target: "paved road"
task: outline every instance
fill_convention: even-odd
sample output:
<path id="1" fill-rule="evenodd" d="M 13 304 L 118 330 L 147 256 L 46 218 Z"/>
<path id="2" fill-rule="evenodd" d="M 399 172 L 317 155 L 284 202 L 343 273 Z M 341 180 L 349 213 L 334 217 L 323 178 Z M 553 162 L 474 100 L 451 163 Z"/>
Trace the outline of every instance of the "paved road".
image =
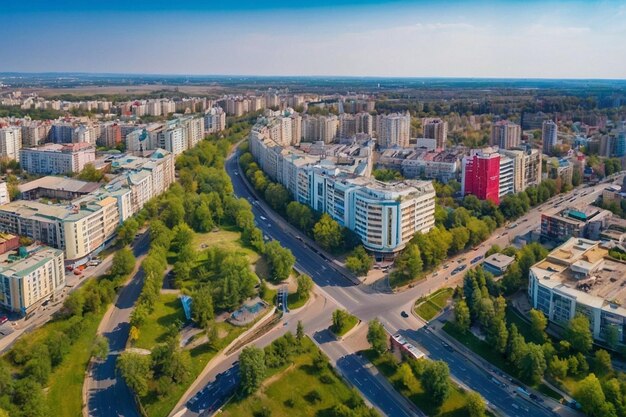
<path id="1" fill-rule="evenodd" d="M 117 375 L 115 366 L 118 354 L 125 349 L 130 327 L 129 321 L 131 312 L 143 286 L 143 270 L 140 268 L 125 287 L 120 291 L 111 314 L 105 317 L 101 323 L 99 328 L 108 340 L 110 353 L 105 361 L 95 363 L 85 381 L 88 398 L 87 403 L 88 415 L 95 417 L 110 417 L 114 416 L 135 417 L 140 417 L 129 389 L 121 377 Z M 149 247 L 149 234 L 146 232 L 138 237 L 133 246 L 133 252 L 137 258 L 146 254 Z"/>
<path id="2" fill-rule="evenodd" d="M 452 258 L 447 262 L 452 266 L 443 268 L 408 290 L 397 294 L 382 293 L 369 286 L 355 285 L 343 276 L 327 258 L 308 247 L 306 238 L 269 210 L 262 201 L 257 201 L 239 173 L 236 157 L 227 160 L 226 169 L 232 180 L 234 189 L 236 195 L 247 199 L 253 203 L 253 211 L 259 228 L 267 235 L 291 250 L 296 259 L 296 267 L 310 275 L 323 293 L 336 304 L 345 308 L 363 320 L 369 320 L 378 316 L 390 332 L 414 332 L 423 325 L 411 315 L 407 318 L 401 318 L 401 311 L 410 311 L 416 299 L 444 286 L 454 285 L 462 280 L 463 273 L 452 275 L 453 266 L 464 264 L 470 266 L 469 262 L 476 256 L 483 256 L 492 244 L 504 246 L 510 243 L 511 236 L 523 234 L 540 226 L 541 213 L 549 209 L 558 209 L 569 203 L 568 199 L 575 198 L 577 203 L 591 203 L 600 194 L 607 184 L 575 190 L 565 195 L 555 197 L 542 205 L 534 208 L 508 229 L 502 228 L 496 230 L 492 236 L 478 248 Z M 484 370 L 463 366 L 464 370 L 456 363 L 453 355 L 443 354 L 433 347 L 439 342 L 431 333 L 420 333 L 419 344 L 430 347 L 432 358 L 445 360 L 449 364 L 453 377 L 460 381 L 466 381 L 467 386 L 479 392 L 494 406 L 508 415 L 521 417 L 530 413 L 534 416 L 551 416 L 551 412 L 526 406 L 521 407 L 516 395 L 486 384 Z M 375 397 L 373 403 L 379 408 L 384 410 L 385 406 L 376 402 Z M 347 379 L 358 387 L 347 374 Z"/>

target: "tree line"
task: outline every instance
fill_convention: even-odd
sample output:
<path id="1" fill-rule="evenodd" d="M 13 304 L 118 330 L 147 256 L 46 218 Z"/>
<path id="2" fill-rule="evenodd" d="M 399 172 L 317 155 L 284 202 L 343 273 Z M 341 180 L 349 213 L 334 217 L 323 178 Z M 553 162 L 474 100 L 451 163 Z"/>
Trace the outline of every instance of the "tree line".
<path id="1" fill-rule="evenodd" d="M 612 367 L 611 356 L 607 351 L 599 349 L 592 353 L 593 339 L 588 318 L 580 313 L 563 325 L 562 340 L 553 340 L 546 332 L 548 320 L 540 310 L 531 309 L 529 316 L 530 322 L 527 329 L 521 329 L 513 323 L 508 323 L 506 316 L 507 304 L 501 292 L 506 289 L 502 281 L 498 282 L 494 281 L 492 276 L 481 268 L 466 272 L 462 291 L 456 294 L 454 328 L 462 333 L 469 333 L 471 326 L 477 326 L 486 336 L 486 343 L 511 366 L 515 376 L 532 385 L 538 385 L 546 376 L 558 384 L 567 378 L 582 379 L 573 394 L 580 402 L 585 413 L 590 416 L 626 416 L 626 403 L 622 394 L 626 388 L 626 382 L 623 378 L 624 373 L 616 373 Z M 617 328 L 607 329 L 607 343 L 617 344 Z M 525 277 L 528 273 L 526 262 L 519 256 L 517 262 Z"/>

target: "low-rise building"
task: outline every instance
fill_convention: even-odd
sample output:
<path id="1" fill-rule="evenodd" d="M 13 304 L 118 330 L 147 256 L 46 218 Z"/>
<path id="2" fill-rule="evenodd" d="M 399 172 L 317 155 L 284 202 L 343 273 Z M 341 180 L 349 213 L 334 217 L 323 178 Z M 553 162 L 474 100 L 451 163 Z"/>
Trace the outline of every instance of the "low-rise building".
<path id="1" fill-rule="evenodd" d="M 617 333 L 619 342 L 624 344 L 624 331 L 626 324 L 626 310 L 623 306 L 626 301 L 626 263 L 610 257 L 607 249 L 602 246 L 600 242 L 573 237 L 554 250 L 545 258 L 530 268 L 528 294 L 532 307 L 543 312 L 552 323 L 564 326 L 577 314 L 582 314 L 589 319 L 593 339 L 605 341 L 609 331 Z"/>
<path id="2" fill-rule="evenodd" d="M 541 238 L 558 242 L 562 242 L 572 237 L 577 237 L 598 240 L 606 222 L 613 216 L 610 211 L 591 206 L 576 208 L 570 206 L 552 213 L 544 212 L 541 218 Z"/>
<path id="3" fill-rule="evenodd" d="M 50 176 L 46 176 L 18 186 L 20 193 L 20 198 L 26 200 L 35 200 L 43 198 L 58 200 L 64 200 L 69 201 L 91 193 L 95 191 L 100 187 L 99 183 L 83 181 L 65 177 L 65 178 Z"/>
<path id="4" fill-rule="evenodd" d="M 11 252 L 0 255 L 0 306 L 12 311 L 20 313 L 24 315 L 28 313 L 46 299 L 65 286 L 65 277 L 63 251 L 47 247 L 20 248 L 17 253 Z"/>
<path id="5" fill-rule="evenodd" d="M 483 267 L 486 271 L 490 272 L 494 275 L 498 276 L 504 274 L 508 268 L 516 259 L 500 253 L 495 253 L 484 259 L 483 263 Z"/>

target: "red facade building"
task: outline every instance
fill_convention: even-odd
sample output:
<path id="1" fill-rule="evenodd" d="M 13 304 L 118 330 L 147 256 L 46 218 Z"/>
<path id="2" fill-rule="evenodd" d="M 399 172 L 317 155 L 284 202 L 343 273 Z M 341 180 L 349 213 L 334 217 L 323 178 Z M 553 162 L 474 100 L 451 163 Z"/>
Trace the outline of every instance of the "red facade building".
<path id="1" fill-rule="evenodd" d="M 477 153 L 463 159 L 462 184 L 464 195 L 471 194 L 482 200 L 490 200 L 499 205 L 500 155 L 497 153 L 485 154 L 481 153 Z"/>

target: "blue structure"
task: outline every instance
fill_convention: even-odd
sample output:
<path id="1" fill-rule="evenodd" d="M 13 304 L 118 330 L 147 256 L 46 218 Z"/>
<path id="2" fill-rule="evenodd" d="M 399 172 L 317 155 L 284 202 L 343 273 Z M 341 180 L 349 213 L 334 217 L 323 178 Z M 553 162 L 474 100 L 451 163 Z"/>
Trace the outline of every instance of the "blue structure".
<path id="1" fill-rule="evenodd" d="M 181 295 L 179 298 L 181 301 L 186 319 L 191 321 L 191 312 L 192 298 L 186 295 Z"/>

